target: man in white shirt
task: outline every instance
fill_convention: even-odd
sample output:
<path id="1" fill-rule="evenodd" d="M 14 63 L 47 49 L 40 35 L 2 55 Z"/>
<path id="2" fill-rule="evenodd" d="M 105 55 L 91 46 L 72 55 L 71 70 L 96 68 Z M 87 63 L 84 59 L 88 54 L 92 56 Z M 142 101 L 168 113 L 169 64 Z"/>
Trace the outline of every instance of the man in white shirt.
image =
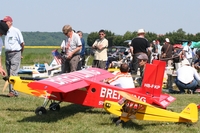
<path id="1" fill-rule="evenodd" d="M 6 23 L 8 25 L 9 29 L 6 36 L 5 37 L 5 49 L 6 63 L 6 67 L 8 76 L 16 76 L 18 73 L 20 67 L 22 55 L 24 49 L 24 45 L 25 45 L 23 37 L 21 31 L 17 28 L 13 26 L 13 21 L 11 17 L 6 15 L 2 21 Z M 18 92 L 14 90 L 11 84 L 9 84 L 9 92 L 8 96 L 11 97 L 13 97 L 18 96 Z"/>
<path id="2" fill-rule="evenodd" d="M 128 88 L 135 88 L 135 87 L 132 76 L 131 75 L 129 72 L 129 65 L 125 63 L 123 64 L 121 64 L 120 68 L 120 72 L 117 73 L 116 76 L 105 81 L 107 83 L 111 85 L 117 86 L 125 89 Z"/>
<path id="3" fill-rule="evenodd" d="M 180 93 L 184 94 L 185 93 L 185 89 L 192 90 L 190 91 L 195 92 L 197 86 L 200 81 L 200 77 L 195 68 L 191 67 L 189 61 L 186 59 L 185 58 L 182 62 L 182 67 L 178 68 L 177 73 L 177 79 L 176 77 L 175 82 L 177 86 L 180 91 Z"/>
<path id="4" fill-rule="evenodd" d="M 64 72 L 68 72 L 66 73 L 72 72 L 77 70 L 78 64 L 80 60 L 80 54 L 82 47 L 82 45 L 79 35 L 73 31 L 72 27 L 69 25 L 64 25 L 62 30 L 64 35 L 66 36 L 65 43 L 65 51 L 66 55 L 65 56 L 66 60 L 64 65 L 65 69 L 64 67 Z"/>
<path id="5" fill-rule="evenodd" d="M 186 57 L 189 62 L 191 66 L 192 63 L 192 59 L 193 57 L 192 53 L 192 49 L 190 47 L 192 43 L 191 41 L 188 41 L 188 43 L 185 47 L 184 45 L 183 52 L 184 57 L 185 55 L 185 59 Z"/>

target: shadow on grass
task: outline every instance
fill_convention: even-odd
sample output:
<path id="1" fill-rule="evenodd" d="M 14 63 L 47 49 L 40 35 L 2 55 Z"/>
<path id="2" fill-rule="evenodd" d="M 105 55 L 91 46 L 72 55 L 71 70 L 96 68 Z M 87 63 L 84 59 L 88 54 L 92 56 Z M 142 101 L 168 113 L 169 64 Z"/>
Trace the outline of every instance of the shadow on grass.
<path id="1" fill-rule="evenodd" d="M 49 122 L 47 123 L 51 122 L 55 122 L 59 120 L 63 119 L 67 117 L 69 117 L 81 112 L 93 114 L 97 113 L 98 114 L 106 113 L 106 112 L 91 110 L 94 108 L 85 106 L 75 104 L 71 104 L 66 106 L 65 106 L 60 109 L 60 111 L 53 111 L 49 110 L 48 109 L 47 114 L 40 115 L 36 115 L 34 112 L 34 116 L 24 118 L 21 120 L 17 122 Z"/>
<path id="2" fill-rule="evenodd" d="M 0 97 L 4 97 L 11 98 L 5 94 L 0 94 Z"/>
<path id="3" fill-rule="evenodd" d="M 26 112 L 34 112 L 34 110 L 22 109 L 18 109 L 14 108 L 16 109 L 10 108 L 5 109 L 8 111 L 13 111 Z"/>

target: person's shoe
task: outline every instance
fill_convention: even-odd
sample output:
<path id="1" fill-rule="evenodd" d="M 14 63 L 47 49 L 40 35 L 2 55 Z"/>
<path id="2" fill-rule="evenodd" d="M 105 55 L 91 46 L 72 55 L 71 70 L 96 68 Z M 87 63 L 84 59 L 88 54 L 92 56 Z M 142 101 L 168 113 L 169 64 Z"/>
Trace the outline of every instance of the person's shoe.
<path id="1" fill-rule="evenodd" d="M 17 95 L 12 92 L 11 92 L 6 96 L 11 97 L 18 97 L 18 95 Z"/>
<path id="2" fill-rule="evenodd" d="M 179 92 L 179 94 L 185 94 L 185 92 Z"/>

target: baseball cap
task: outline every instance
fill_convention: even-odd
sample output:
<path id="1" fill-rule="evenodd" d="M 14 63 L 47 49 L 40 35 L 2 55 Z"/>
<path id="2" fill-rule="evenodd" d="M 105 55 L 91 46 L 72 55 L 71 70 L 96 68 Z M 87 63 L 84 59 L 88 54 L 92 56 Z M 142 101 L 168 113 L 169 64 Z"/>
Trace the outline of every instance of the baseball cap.
<path id="1" fill-rule="evenodd" d="M 148 60 L 148 56 L 145 54 L 141 54 L 136 58 L 143 60 Z"/>
<path id="2" fill-rule="evenodd" d="M 9 16 L 5 16 L 2 21 L 7 22 L 8 21 L 13 22 L 12 18 Z"/>
<path id="3" fill-rule="evenodd" d="M 139 29 L 137 33 L 139 34 L 144 33 L 145 33 L 144 29 Z"/>
<path id="4" fill-rule="evenodd" d="M 170 42 L 169 38 L 165 38 L 166 43 L 167 42 Z"/>

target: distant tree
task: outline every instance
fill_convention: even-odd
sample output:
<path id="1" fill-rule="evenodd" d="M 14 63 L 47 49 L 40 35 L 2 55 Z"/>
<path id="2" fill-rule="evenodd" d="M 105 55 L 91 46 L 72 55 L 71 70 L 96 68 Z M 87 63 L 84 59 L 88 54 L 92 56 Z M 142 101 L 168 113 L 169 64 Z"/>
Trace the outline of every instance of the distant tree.
<path id="1" fill-rule="evenodd" d="M 52 46 L 59 46 L 61 43 L 64 38 L 65 40 L 65 35 L 61 32 L 42 32 L 36 31 L 38 32 L 22 32 L 24 39 L 26 45 L 41 46 L 47 46 L 45 45 Z M 181 28 L 177 30 L 172 32 L 169 32 L 163 35 L 157 35 L 156 33 L 150 32 L 146 32 L 146 33 L 145 37 L 151 42 L 154 40 L 159 40 L 161 43 L 161 45 L 164 41 L 166 37 L 170 39 L 171 44 L 178 43 L 179 43 L 178 40 L 184 39 L 194 41 L 200 41 L 200 32 L 195 35 L 193 34 L 186 34 L 186 32 Z M 137 31 L 132 31 L 134 32 L 128 31 L 123 35 L 115 35 L 113 32 L 109 31 L 106 30 L 106 38 L 107 38 L 109 42 L 109 46 L 114 46 L 112 45 L 120 46 L 118 45 L 122 46 L 126 44 L 122 43 L 127 40 L 131 40 L 136 37 L 137 37 Z M 98 31 L 96 32 L 92 32 L 89 34 L 87 33 L 83 33 L 83 37 L 89 46 L 92 46 L 95 40 L 99 38 Z"/>

